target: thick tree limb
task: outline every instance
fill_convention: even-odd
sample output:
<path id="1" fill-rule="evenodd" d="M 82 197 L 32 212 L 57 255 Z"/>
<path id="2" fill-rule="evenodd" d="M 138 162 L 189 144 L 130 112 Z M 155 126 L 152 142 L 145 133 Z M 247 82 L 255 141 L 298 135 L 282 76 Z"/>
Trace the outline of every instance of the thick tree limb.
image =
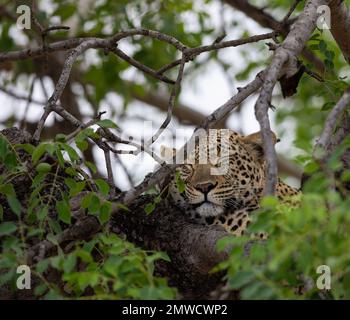
<path id="1" fill-rule="evenodd" d="M 350 14 L 346 5 L 343 0 L 331 0 L 329 5 L 331 12 L 331 22 L 330 31 L 332 34 L 343 54 L 346 61 L 350 64 L 350 36 L 349 32 L 350 28 Z"/>
<path id="2" fill-rule="evenodd" d="M 241 39 L 227 41 L 205 46 L 193 48 L 188 48 L 173 37 L 156 31 L 144 29 L 130 29 L 132 30 L 122 31 L 111 37 L 107 38 L 97 38 L 93 37 L 79 38 L 74 38 L 55 42 L 46 46 L 45 50 L 41 47 L 37 47 L 15 51 L 0 53 L 0 63 L 8 61 L 14 61 L 43 56 L 44 54 L 59 51 L 66 51 L 70 49 L 73 49 L 81 45 L 82 43 L 87 42 L 86 46 L 93 48 L 114 48 L 115 44 L 124 38 L 137 35 L 147 36 L 165 42 L 172 45 L 177 49 L 182 52 L 186 49 L 195 56 L 201 53 L 228 47 L 235 47 L 241 45 L 271 38 L 276 34 L 273 32 L 263 34 Z M 177 60 L 176 65 L 180 64 L 180 60 Z"/>
<path id="3" fill-rule="evenodd" d="M 274 147 L 268 116 L 268 110 L 271 104 L 272 94 L 273 89 L 278 79 L 283 75 L 292 76 L 297 70 L 297 57 L 302 51 L 306 43 L 316 26 L 316 21 L 318 16 L 317 12 L 317 8 L 321 5 L 327 4 L 327 1 L 319 0 L 309 0 L 306 4 L 304 10 L 299 16 L 296 22 L 291 26 L 291 30 L 281 45 L 276 50 L 271 63 L 267 69 L 263 85 L 255 106 L 255 113 L 260 125 L 263 142 L 267 164 L 267 179 L 265 189 L 265 194 L 274 194 L 277 181 L 277 156 Z"/>

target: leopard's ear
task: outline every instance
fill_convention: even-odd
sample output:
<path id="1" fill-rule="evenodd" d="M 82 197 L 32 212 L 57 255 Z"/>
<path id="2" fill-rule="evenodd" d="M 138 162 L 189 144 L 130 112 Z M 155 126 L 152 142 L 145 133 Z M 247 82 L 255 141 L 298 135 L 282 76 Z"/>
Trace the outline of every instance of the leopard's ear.
<path id="1" fill-rule="evenodd" d="M 256 158 L 257 159 L 262 162 L 264 159 L 263 140 L 262 142 L 261 132 L 259 131 L 244 137 L 242 139 L 253 153 Z M 281 140 L 277 138 L 277 137 L 275 133 L 271 131 L 274 144 L 278 143 Z"/>
<path id="2" fill-rule="evenodd" d="M 160 157 L 164 160 L 171 159 L 176 153 L 176 149 L 174 148 L 170 148 L 163 145 L 161 145 L 160 150 Z"/>

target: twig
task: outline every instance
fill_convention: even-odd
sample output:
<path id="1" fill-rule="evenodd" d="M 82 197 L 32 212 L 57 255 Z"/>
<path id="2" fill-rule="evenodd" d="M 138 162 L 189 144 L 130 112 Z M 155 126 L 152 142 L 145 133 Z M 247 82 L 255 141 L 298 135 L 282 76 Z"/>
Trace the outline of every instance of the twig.
<path id="1" fill-rule="evenodd" d="M 104 152 L 106 166 L 107 172 L 107 180 L 110 187 L 110 196 L 112 199 L 115 195 L 115 188 L 113 172 L 111 162 L 110 150 L 103 150 Z"/>
<path id="2" fill-rule="evenodd" d="M 100 112 L 95 118 L 89 121 L 85 124 L 81 124 L 77 129 L 68 135 L 66 136 L 65 141 L 68 142 L 75 138 L 77 135 L 85 129 L 96 124 L 97 122 L 101 120 L 101 116 L 107 112 Z"/>
<path id="3" fill-rule="evenodd" d="M 148 147 L 155 142 L 162 133 L 166 127 L 167 127 L 171 120 L 175 103 L 176 97 L 180 89 L 183 75 L 184 69 L 188 55 L 187 51 L 183 53 L 180 66 L 178 73 L 177 79 L 172 89 L 169 100 L 168 105 L 167 115 L 166 118 L 157 131 L 146 143 L 146 147 Z"/>
<path id="4" fill-rule="evenodd" d="M 31 9 L 31 19 L 32 23 L 40 34 L 42 35 L 44 28 L 41 24 L 37 19 L 36 16 L 36 12 L 37 8 L 36 1 L 34 0 L 32 0 Z"/>
<path id="5" fill-rule="evenodd" d="M 224 117 L 241 103 L 245 99 L 259 88 L 263 84 L 265 72 L 260 72 L 252 82 L 240 89 L 238 93 L 226 102 L 225 104 L 218 108 L 204 120 L 200 127 L 207 129 L 213 127 Z M 155 172 L 147 176 L 142 183 L 126 192 L 123 193 L 116 198 L 115 201 L 125 204 L 127 206 L 131 204 L 137 197 L 154 185 L 164 180 L 169 174 L 175 170 L 176 166 L 174 163 L 170 165 L 163 165 Z M 177 153 L 178 154 L 184 153 L 187 149 L 187 145 L 192 141 L 193 135 L 190 139 Z M 120 209 L 116 206 L 113 211 L 113 214 L 117 214 Z"/>
<path id="6" fill-rule="evenodd" d="M 266 72 L 267 71 L 263 71 L 258 73 L 254 80 L 248 84 L 244 87 L 239 89 L 238 93 L 231 98 L 224 104 L 218 108 L 211 114 L 205 119 L 201 126 L 206 130 L 213 127 L 230 113 L 233 109 L 237 107 L 250 95 L 259 89 L 263 83 Z"/>
<path id="7" fill-rule="evenodd" d="M 116 47 L 113 47 L 109 49 L 109 50 L 114 53 L 119 57 L 143 72 L 152 76 L 157 79 L 170 84 L 175 84 L 175 81 L 167 77 L 160 74 L 154 70 L 142 64 L 131 57 L 125 54 L 123 51 Z"/>
<path id="8" fill-rule="evenodd" d="M 246 38 L 239 39 L 219 42 L 214 42 L 213 44 L 209 45 L 192 48 L 187 49 L 187 53 L 188 59 L 193 59 L 202 53 L 206 52 L 230 47 L 234 47 L 245 44 L 257 42 L 263 40 L 270 39 L 275 37 L 277 33 L 276 32 L 264 33 L 266 34 L 257 35 Z M 162 74 L 167 71 L 173 68 L 181 63 L 181 58 L 166 65 L 157 71 L 158 74 Z"/>
<path id="9" fill-rule="evenodd" d="M 252 19 L 261 25 L 262 27 L 271 29 L 276 31 L 284 36 L 288 35 L 292 21 L 292 19 L 288 20 L 288 24 L 283 24 L 274 18 L 274 17 L 264 10 L 253 5 L 249 1 L 243 0 L 223 0 L 228 4 L 238 10 L 239 10 Z M 313 64 L 315 65 L 319 72 L 323 73 L 325 69 L 324 62 L 310 51 L 305 48 L 302 51 L 302 55 Z"/>
<path id="10" fill-rule="evenodd" d="M 33 103 L 39 105 L 45 105 L 45 103 L 44 101 L 40 101 L 33 99 L 29 94 L 28 96 L 22 95 L 16 93 L 11 90 L 9 90 L 0 86 L 0 91 L 12 97 L 13 98 L 20 100 L 24 100 L 30 103 Z"/>
<path id="11" fill-rule="evenodd" d="M 59 79 L 56 85 L 55 89 L 53 93 L 49 99 L 47 104 L 46 104 L 44 112 L 40 120 L 33 136 L 33 141 L 39 141 L 41 133 L 45 124 L 47 118 L 52 111 L 54 107 L 58 107 L 56 104 L 62 93 L 68 81 L 69 77 L 73 64 L 78 56 L 82 53 L 96 44 L 96 41 L 92 40 L 87 40 L 72 50 L 68 56 L 65 61 L 64 66 Z"/>
<path id="12" fill-rule="evenodd" d="M 28 96 L 27 99 L 27 101 L 23 116 L 22 121 L 21 119 L 20 127 L 21 129 L 25 129 L 26 117 L 28 113 L 31 102 L 30 101 L 32 98 L 34 86 L 37 78 L 35 77 L 34 77 L 31 83 Z"/>
<path id="13" fill-rule="evenodd" d="M 108 149 L 114 153 L 117 154 L 124 154 L 137 155 L 141 152 L 145 152 L 148 154 L 156 161 L 162 166 L 165 164 L 165 161 L 156 154 L 153 150 L 148 148 L 148 147 L 141 143 L 138 143 L 134 141 L 124 140 L 116 136 L 110 131 L 104 128 L 100 128 L 103 130 L 99 130 L 102 136 L 103 136 L 109 141 L 128 145 L 132 146 L 136 148 L 136 150 L 119 150 L 114 148 L 107 144 Z"/>
<path id="14" fill-rule="evenodd" d="M 294 1 L 288 12 L 282 20 L 281 22 L 284 26 L 285 25 L 288 23 L 288 20 L 291 15 L 294 11 L 299 3 L 302 1 L 300 0 L 294 0 Z"/>
<path id="15" fill-rule="evenodd" d="M 56 26 L 52 26 L 47 28 L 42 31 L 42 35 L 45 36 L 49 33 L 53 31 L 62 30 L 68 30 L 71 28 L 68 26 L 64 26 L 58 25 Z"/>
<path id="16" fill-rule="evenodd" d="M 332 135 L 334 132 L 336 125 L 340 118 L 343 113 L 350 104 L 350 87 L 343 91 L 345 92 L 328 115 L 325 123 L 323 131 L 315 146 L 314 156 L 319 160 L 324 162 L 328 160 L 330 150 L 328 150 Z M 320 150 L 321 154 L 317 154 Z"/>

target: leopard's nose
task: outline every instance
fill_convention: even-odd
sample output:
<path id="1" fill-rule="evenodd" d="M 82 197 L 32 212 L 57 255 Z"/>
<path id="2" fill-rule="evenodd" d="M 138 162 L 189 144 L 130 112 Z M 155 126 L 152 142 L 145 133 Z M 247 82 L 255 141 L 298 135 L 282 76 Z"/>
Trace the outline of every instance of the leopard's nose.
<path id="1" fill-rule="evenodd" d="M 195 188 L 205 194 L 209 193 L 211 190 L 215 188 L 216 184 L 214 184 L 210 182 L 206 183 L 197 184 L 195 187 Z"/>

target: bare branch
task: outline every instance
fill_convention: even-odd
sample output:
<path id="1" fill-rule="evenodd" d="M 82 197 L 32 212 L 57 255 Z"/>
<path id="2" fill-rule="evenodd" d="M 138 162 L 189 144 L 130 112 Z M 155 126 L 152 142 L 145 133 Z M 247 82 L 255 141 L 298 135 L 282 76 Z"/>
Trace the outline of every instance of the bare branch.
<path id="1" fill-rule="evenodd" d="M 189 59 L 193 59 L 202 53 L 206 52 L 230 47 L 234 47 L 245 44 L 257 42 L 263 40 L 274 38 L 278 34 L 275 32 L 272 32 L 263 34 L 235 40 L 224 41 L 220 42 L 214 42 L 213 44 L 209 45 L 192 48 L 187 49 L 187 55 Z M 173 68 L 181 63 L 181 59 L 178 59 L 163 67 L 157 71 L 158 74 L 162 74 L 167 71 Z"/>
<path id="2" fill-rule="evenodd" d="M 172 89 L 169 100 L 168 105 L 167 115 L 166 118 L 157 131 L 146 144 L 146 148 L 152 144 L 157 140 L 160 135 L 168 125 L 170 123 L 172 116 L 176 98 L 176 96 L 180 90 L 185 64 L 188 56 L 187 51 L 183 53 L 177 79 L 173 88 Z"/>
<path id="3" fill-rule="evenodd" d="M 235 108 L 245 99 L 254 92 L 259 89 L 263 82 L 264 72 L 258 74 L 254 80 L 250 83 L 244 87 L 240 89 L 238 93 L 230 99 L 224 104 L 207 117 L 200 127 L 207 129 L 213 127 L 217 123 L 230 112 Z M 142 183 L 117 197 L 116 201 L 124 204 L 127 206 L 131 204 L 137 197 L 147 190 L 152 186 L 164 180 L 169 174 L 175 170 L 176 166 L 175 163 L 171 165 L 164 165 L 160 167 L 157 171 L 147 176 Z M 181 154 L 187 148 L 187 144 L 192 141 L 193 135 L 189 140 L 176 154 Z M 116 213 L 121 209 L 115 206 L 114 214 L 118 214 Z"/>
<path id="4" fill-rule="evenodd" d="M 210 115 L 209 115 L 201 126 L 206 129 L 214 127 L 220 121 L 224 118 L 235 108 L 241 103 L 250 95 L 256 91 L 260 88 L 264 80 L 265 75 L 265 71 L 262 71 L 256 76 L 254 80 L 244 87 L 239 89 L 238 93 L 235 95 L 224 104 L 218 108 Z"/>
<path id="5" fill-rule="evenodd" d="M 331 139 L 336 127 L 337 122 L 340 120 L 340 116 L 345 112 L 346 108 L 350 106 L 350 87 L 345 90 L 343 95 L 333 108 L 327 117 L 324 127 L 323 131 L 315 146 L 315 152 L 314 154 L 316 158 L 324 162 L 327 160 L 332 150 L 329 149 L 329 144 L 331 143 Z M 319 151 L 322 154 L 318 154 Z"/>
<path id="6" fill-rule="evenodd" d="M 115 195 L 115 191 L 114 178 L 112 166 L 111 161 L 111 156 L 109 150 L 104 150 L 105 161 L 106 165 L 107 173 L 107 180 L 110 187 L 110 196 L 112 199 Z"/>
<path id="7" fill-rule="evenodd" d="M 25 128 L 26 118 L 29 111 L 29 109 L 31 102 L 34 88 L 35 83 L 37 79 L 36 76 L 35 76 L 31 82 L 31 83 L 28 96 L 27 98 L 27 102 L 25 108 L 22 119 L 20 123 L 20 127 L 21 129 Z"/>
<path id="8" fill-rule="evenodd" d="M 327 1 L 319 0 L 308 0 L 304 9 L 294 24 L 292 25 L 291 30 L 281 45 L 276 49 L 271 63 L 267 69 L 263 85 L 255 106 L 255 113 L 260 125 L 265 154 L 267 165 L 267 177 L 265 189 L 265 194 L 274 194 L 277 181 L 277 175 L 278 171 L 277 164 L 277 156 L 274 148 L 268 115 L 268 110 L 271 104 L 272 94 L 273 89 L 278 79 L 283 75 L 292 76 L 297 70 L 297 57 L 302 51 L 306 43 L 316 26 L 316 21 L 318 16 L 317 11 L 318 7 L 327 3 Z"/>
<path id="9" fill-rule="evenodd" d="M 85 129 L 89 127 L 94 125 L 95 124 L 99 121 L 101 120 L 101 116 L 107 112 L 99 112 L 99 114 L 93 119 L 92 119 L 86 123 L 85 124 L 81 124 L 77 129 L 68 135 L 66 136 L 65 140 L 66 142 L 70 142 L 73 139 L 81 132 Z"/>
<path id="10" fill-rule="evenodd" d="M 286 25 L 288 23 L 288 19 L 289 19 L 292 13 L 293 13 L 297 6 L 301 1 L 302 0 L 294 0 L 294 1 L 288 12 L 282 20 L 281 23 L 282 25 Z"/>
<path id="11" fill-rule="evenodd" d="M 284 24 L 275 19 L 273 16 L 261 9 L 251 4 L 246 0 L 225 0 L 226 3 L 238 10 L 239 10 L 258 23 L 263 27 L 271 29 L 276 31 L 281 34 L 285 36 L 289 33 L 290 24 Z M 314 64 L 315 67 L 321 72 L 323 72 L 325 68 L 324 63 L 316 56 L 311 52 L 304 48 L 302 54 L 307 60 Z"/>
<path id="12" fill-rule="evenodd" d="M 39 105 L 45 105 L 45 102 L 43 101 L 39 101 L 34 99 L 30 96 L 29 95 L 27 96 L 18 94 L 13 91 L 0 86 L 0 91 L 12 97 L 13 98 L 20 100 L 24 100 L 30 102 L 28 103 L 33 103 Z"/>
<path id="13" fill-rule="evenodd" d="M 169 84 L 175 84 L 175 81 L 167 77 L 162 75 L 156 71 L 142 64 L 126 54 L 121 50 L 119 48 L 115 47 L 116 48 L 113 48 L 109 49 L 119 57 L 135 67 L 145 73 L 150 75 L 155 78 Z"/>

